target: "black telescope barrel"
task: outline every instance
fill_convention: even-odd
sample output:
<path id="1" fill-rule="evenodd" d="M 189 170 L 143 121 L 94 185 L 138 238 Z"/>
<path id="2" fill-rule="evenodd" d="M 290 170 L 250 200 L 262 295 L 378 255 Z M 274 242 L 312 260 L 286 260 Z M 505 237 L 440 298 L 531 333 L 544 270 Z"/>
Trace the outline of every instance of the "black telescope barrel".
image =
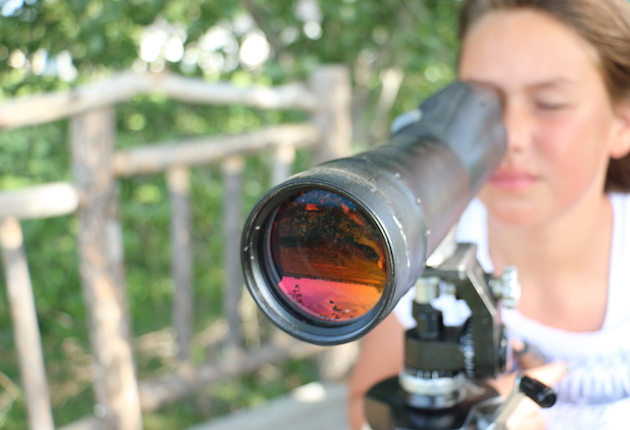
<path id="1" fill-rule="evenodd" d="M 417 109 L 398 120 L 389 142 L 381 147 L 350 157 L 331 161 L 296 175 L 268 192 L 253 209 L 244 227 L 242 261 L 246 283 L 256 302 L 275 324 L 293 336 L 312 343 L 330 345 L 352 341 L 364 335 L 389 314 L 398 301 L 422 273 L 426 260 L 457 221 L 468 204 L 501 161 L 506 149 L 506 139 L 500 103 L 494 91 L 477 85 L 456 82 L 431 97 Z"/>

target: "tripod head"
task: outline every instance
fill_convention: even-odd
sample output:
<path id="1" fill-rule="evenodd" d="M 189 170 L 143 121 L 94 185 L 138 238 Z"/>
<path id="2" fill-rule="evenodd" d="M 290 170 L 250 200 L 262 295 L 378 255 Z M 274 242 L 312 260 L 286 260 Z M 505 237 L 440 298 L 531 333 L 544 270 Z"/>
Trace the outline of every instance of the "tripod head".
<path id="1" fill-rule="evenodd" d="M 506 136 L 499 99 L 493 91 L 479 85 L 456 82 L 432 96 L 417 109 L 394 120 L 390 141 L 381 147 L 350 157 L 331 161 L 296 175 L 269 191 L 254 207 L 245 225 L 242 240 L 242 265 L 248 289 L 264 313 L 280 328 L 296 338 L 319 345 L 334 345 L 359 339 L 383 320 L 418 279 L 424 279 L 425 293 L 442 282 L 452 286 L 454 295 L 468 303 L 472 314 L 459 328 L 442 325 L 441 312 L 422 299 L 413 307 L 418 327 L 406 334 L 406 368 L 384 397 L 391 400 L 400 397 L 398 385 L 402 386 L 404 409 L 410 407 L 424 416 L 430 411 L 452 409 L 466 403 L 479 404 L 482 398 L 464 381 L 474 378 L 492 377 L 505 370 L 506 342 L 503 327 L 497 319 L 497 301 L 504 296 L 492 294 L 489 278 L 477 263 L 473 245 L 457 246 L 444 240 L 467 206 L 501 161 L 506 150 Z M 393 420 L 394 427 L 378 427 L 374 429 L 402 429 Z M 386 401 L 379 404 L 398 416 Z"/>

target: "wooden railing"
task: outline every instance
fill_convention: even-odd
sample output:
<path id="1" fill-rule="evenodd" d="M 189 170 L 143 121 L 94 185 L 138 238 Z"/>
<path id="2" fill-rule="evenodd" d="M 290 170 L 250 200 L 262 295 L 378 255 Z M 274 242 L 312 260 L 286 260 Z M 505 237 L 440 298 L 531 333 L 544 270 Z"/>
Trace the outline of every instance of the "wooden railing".
<path id="1" fill-rule="evenodd" d="M 123 430 L 142 429 L 142 411 L 156 409 L 192 393 L 200 387 L 253 371 L 265 363 L 314 354 L 322 349 L 280 335 L 254 349 L 244 350 L 238 306 L 242 290 L 238 240 L 224 240 L 224 315 L 227 322 L 229 352 L 225 359 L 193 365 L 190 360 L 193 308 L 191 229 L 189 189 L 189 169 L 197 165 L 222 164 L 225 198 L 223 209 L 224 238 L 240 237 L 242 204 L 241 187 L 244 156 L 270 150 L 274 155 L 272 182 L 277 183 L 289 176 L 296 148 L 311 148 L 316 162 L 347 155 L 350 148 L 350 84 L 347 70 L 340 66 L 324 66 L 313 73 L 308 84 L 297 83 L 280 87 L 237 88 L 227 83 L 212 83 L 170 74 L 146 74 L 123 73 L 101 83 L 78 88 L 71 92 L 40 95 L 0 105 L 0 131 L 70 118 L 70 145 L 74 182 L 44 184 L 10 192 L 0 192 L 0 240 L 18 356 L 31 430 L 51 430 L 55 428 L 51 409 L 32 287 L 22 240 L 20 220 L 50 217 L 76 213 L 79 223 L 77 241 L 82 286 L 89 317 L 89 326 L 95 370 L 93 384 L 99 417 L 89 418 L 71 428 L 97 428 Z M 172 372 L 153 380 L 137 381 L 124 278 L 122 230 L 118 215 L 117 178 L 146 173 L 165 173 L 171 206 L 172 275 L 175 286 L 172 323 L 176 333 L 179 364 Z M 266 109 L 296 109 L 308 112 L 311 119 L 306 123 L 277 125 L 247 134 L 205 137 L 169 143 L 150 144 L 125 150 L 116 150 L 115 104 L 140 94 L 159 92 L 182 102 L 213 104 L 237 104 Z"/>

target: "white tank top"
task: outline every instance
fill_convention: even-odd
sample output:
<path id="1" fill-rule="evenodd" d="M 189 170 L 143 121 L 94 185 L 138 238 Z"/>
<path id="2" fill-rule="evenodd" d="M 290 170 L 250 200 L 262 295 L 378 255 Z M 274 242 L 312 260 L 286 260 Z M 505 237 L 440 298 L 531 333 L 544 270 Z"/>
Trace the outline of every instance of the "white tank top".
<path id="1" fill-rule="evenodd" d="M 528 318 L 516 310 L 501 309 L 503 321 L 513 337 L 522 339 L 539 349 L 547 362 L 562 361 L 567 363 L 570 369 L 568 375 L 554 388 L 558 394 L 558 404 L 544 412 L 547 416 L 549 430 L 587 429 L 592 430 L 630 429 L 630 194 L 609 193 L 614 215 L 607 310 L 602 328 L 594 332 L 571 332 L 549 327 Z M 487 234 L 487 219 L 485 207 L 476 199 L 467 208 L 459 223 L 456 237 L 459 242 L 471 242 L 477 244 L 477 258 L 486 272 L 492 273 L 493 267 L 488 251 Z M 409 292 L 397 306 L 394 311 L 405 328 L 415 325 L 410 312 L 413 292 Z"/>

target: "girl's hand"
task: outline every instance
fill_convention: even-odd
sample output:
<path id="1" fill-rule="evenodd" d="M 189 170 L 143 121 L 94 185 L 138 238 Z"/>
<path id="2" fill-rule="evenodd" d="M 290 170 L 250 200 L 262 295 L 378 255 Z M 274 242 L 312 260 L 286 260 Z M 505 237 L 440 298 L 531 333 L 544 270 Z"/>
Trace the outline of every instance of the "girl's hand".
<path id="1" fill-rule="evenodd" d="M 507 425 L 510 430 L 544 430 L 546 427 L 546 422 L 541 412 L 540 407 L 527 397 L 520 404 L 508 420 Z M 567 373 L 567 368 L 566 364 L 558 362 L 534 367 L 524 370 L 524 374 L 541 382 L 549 386 L 553 385 L 560 381 Z M 516 376 L 514 373 L 501 376 L 491 383 L 503 397 L 507 397 L 513 389 Z"/>

